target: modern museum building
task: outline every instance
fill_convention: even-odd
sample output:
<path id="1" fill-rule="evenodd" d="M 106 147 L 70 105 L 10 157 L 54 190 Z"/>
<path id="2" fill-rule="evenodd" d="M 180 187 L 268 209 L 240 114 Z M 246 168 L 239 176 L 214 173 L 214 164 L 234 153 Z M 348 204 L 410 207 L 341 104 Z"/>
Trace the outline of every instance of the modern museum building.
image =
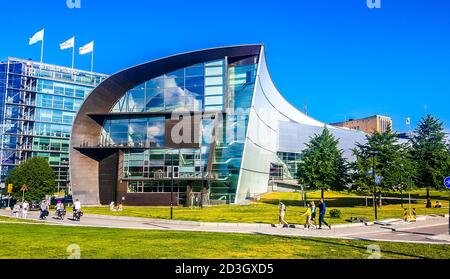
<path id="1" fill-rule="evenodd" d="M 192 203 L 193 197 L 198 197 L 211 203 L 239 203 L 267 191 L 270 180 L 293 180 L 297 177 L 296 164 L 300 153 L 312 135 L 322 132 L 325 124 L 306 115 L 289 103 L 279 92 L 270 77 L 263 45 L 244 45 L 209 49 L 179 54 L 128 68 L 109 77 L 96 87 L 83 103 L 74 121 L 70 149 L 70 174 L 73 196 L 87 205 L 108 204 L 112 201 L 132 205 L 175 205 Z M 329 130 L 340 140 L 340 146 L 350 158 L 355 142 L 364 142 L 365 133 L 328 125 Z"/>

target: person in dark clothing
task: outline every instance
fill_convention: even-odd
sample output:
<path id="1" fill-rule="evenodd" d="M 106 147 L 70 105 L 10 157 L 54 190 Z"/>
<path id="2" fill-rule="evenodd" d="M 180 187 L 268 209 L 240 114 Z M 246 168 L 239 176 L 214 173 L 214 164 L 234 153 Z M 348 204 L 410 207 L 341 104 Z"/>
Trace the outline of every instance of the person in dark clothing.
<path id="1" fill-rule="evenodd" d="M 319 229 L 323 228 L 322 227 L 322 223 L 323 223 L 329 227 L 330 230 L 331 228 L 331 226 L 326 222 L 324 218 L 325 218 L 326 210 L 326 205 L 323 199 L 321 199 L 318 206 L 319 208 Z"/>

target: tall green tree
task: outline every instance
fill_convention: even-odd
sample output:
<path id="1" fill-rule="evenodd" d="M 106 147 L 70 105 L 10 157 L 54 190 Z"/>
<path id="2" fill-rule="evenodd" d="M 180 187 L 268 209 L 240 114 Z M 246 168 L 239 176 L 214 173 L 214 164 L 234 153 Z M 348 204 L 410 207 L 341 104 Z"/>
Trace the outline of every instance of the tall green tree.
<path id="1" fill-rule="evenodd" d="M 306 149 L 301 152 L 300 161 L 298 165 L 298 169 L 299 183 L 313 189 L 318 189 L 322 190 L 322 199 L 324 194 L 324 190 L 342 190 L 348 185 L 349 181 L 349 173 L 348 175 L 349 166 L 343 155 L 343 150 L 338 148 L 339 142 L 330 132 L 326 126 L 320 135 L 314 135 L 306 145 Z"/>
<path id="2" fill-rule="evenodd" d="M 443 180 L 448 174 L 450 160 L 448 151 L 445 140 L 445 134 L 442 122 L 436 118 L 430 115 L 426 115 L 419 123 L 412 141 L 412 156 L 415 163 L 417 175 L 415 180 L 418 186 L 427 189 L 427 200 L 429 200 L 429 189 L 431 188 L 438 189 L 443 187 Z"/>
<path id="3" fill-rule="evenodd" d="M 50 166 L 45 158 L 35 157 L 23 162 L 9 173 L 6 182 L 14 185 L 12 196 L 18 200 L 22 200 L 22 194 L 21 189 L 23 185 L 26 185 L 28 189 L 25 193 L 25 199 L 30 200 L 42 200 L 47 195 L 55 193 L 56 180 L 56 176 L 53 170 Z"/>
<path id="4" fill-rule="evenodd" d="M 404 182 L 407 177 L 403 177 L 406 171 L 410 171 L 411 167 L 408 154 L 408 149 L 407 145 L 401 144 L 398 141 L 397 135 L 390 129 L 384 133 L 377 132 L 366 135 L 366 143 L 357 143 L 353 151 L 356 159 L 353 165 L 354 172 L 353 175 L 354 188 L 373 192 L 374 183 L 373 170 L 377 177 L 382 177 L 381 181 L 375 188 L 376 191 L 398 189 Z"/>

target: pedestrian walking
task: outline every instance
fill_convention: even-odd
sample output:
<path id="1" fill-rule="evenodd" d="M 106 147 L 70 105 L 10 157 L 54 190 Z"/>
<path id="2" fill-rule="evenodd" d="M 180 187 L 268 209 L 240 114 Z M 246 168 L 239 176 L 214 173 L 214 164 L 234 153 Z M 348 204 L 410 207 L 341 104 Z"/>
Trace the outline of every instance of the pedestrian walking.
<path id="1" fill-rule="evenodd" d="M 279 209 L 279 226 L 281 226 L 283 222 L 284 225 L 288 225 L 289 224 L 285 221 L 284 217 L 285 217 L 286 210 L 286 206 L 280 201 L 278 209 Z"/>
<path id="2" fill-rule="evenodd" d="M 310 203 L 307 207 L 307 209 L 305 213 L 300 216 L 306 216 L 305 229 L 307 229 L 308 230 L 311 226 L 311 218 L 312 214 L 311 205 Z"/>
<path id="3" fill-rule="evenodd" d="M 328 224 L 325 220 L 326 209 L 326 205 L 323 199 L 321 199 L 319 203 L 319 229 L 322 229 L 322 223 L 323 223 L 329 227 L 329 229 L 331 229 L 331 225 Z"/>
<path id="4" fill-rule="evenodd" d="M 314 201 L 311 201 L 310 206 L 311 204 L 311 223 L 313 223 L 315 228 L 317 226 L 316 219 L 316 207 Z"/>
<path id="5" fill-rule="evenodd" d="M 29 209 L 29 203 L 25 200 L 22 205 L 22 218 L 26 219 L 27 218 L 27 214 Z"/>
<path id="6" fill-rule="evenodd" d="M 16 203 L 13 207 L 13 215 L 15 218 L 19 218 L 20 207 L 19 203 Z"/>

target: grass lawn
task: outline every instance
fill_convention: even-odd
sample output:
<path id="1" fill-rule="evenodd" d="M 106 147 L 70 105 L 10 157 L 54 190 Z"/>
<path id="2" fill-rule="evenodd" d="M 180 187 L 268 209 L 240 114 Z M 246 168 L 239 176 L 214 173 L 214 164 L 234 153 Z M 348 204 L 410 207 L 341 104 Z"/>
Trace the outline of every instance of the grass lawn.
<path id="1" fill-rule="evenodd" d="M 29 219 L 12 218 L 3 216 L 0 216 L 0 222 L 13 222 L 28 223 L 37 223 L 37 221 Z M 1 226 L 1 223 L 0 224 Z"/>
<path id="2" fill-rule="evenodd" d="M 300 224 L 304 224 L 304 217 L 299 216 L 306 211 L 301 202 L 299 193 L 270 193 L 263 196 L 260 201 L 249 205 L 229 205 L 206 207 L 204 209 L 179 207 L 174 208 L 174 219 L 179 220 L 185 220 L 209 222 L 235 222 L 258 223 L 278 223 L 278 203 L 280 199 L 287 205 L 286 220 L 291 223 Z M 328 218 L 333 224 L 346 223 L 346 219 L 350 217 L 364 217 L 373 221 L 373 206 L 365 206 L 365 199 L 357 198 L 358 194 L 343 192 L 326 192 L 325 195 L 328 211 L 335 208 L 340 210 L 342 214 L 340 218 Z M 108 207 L 85 207 L 83 212 L 91 214 L 141 217 L 169 219 L 169 207 L 140 207 L 126 206 L 123 212 L 111 212 Z M 378 210 L 379 219 L 396 218 L 400 218 L 404 215 L 399 201 L 389 201 L 391 204 L 384 206 Z M 425 208 L 425 200 L 413 202 L 413 207 L 415 207 L 417 215 L 430 214 L 444 214 L 448 213 L 448 208 L 435 209 L 433 208 L 429 209 Z M 320 198 L 320 191 L 307 193 L 308 200 L 313 200 L 318 201 Z M 448 207 L 448 201 L 441 200 L 444 207 Z M 416 196 L 420 196 L 419 192 Z"/>
<path id="3" fill-rule="evenodd" d="M 382 258 L 388 259 L 403 258 L 435 258 L 446 259 L 450 258 L 450 245 L 438 245 L 382 242 L 305 238 L 261 235 L 231 234 L 217 233 L 137 230 L 49 226 L 45 225 L 10 224 L 0 224 L 0 235 L 9 236 L 2 238 L 2 248 L 0 252 L 0 259 L 63 259 L 68 257 L 67 246 L 74 244 L 78 245 L 83 259 L 178 259 L 190 258 L 213 259 L 222 259 L 299 258 L 328 258 L 351 259 L 364 259 L 368 257 L 367 249 L 368 245 L 375 244 L 380 245 Z"/>

